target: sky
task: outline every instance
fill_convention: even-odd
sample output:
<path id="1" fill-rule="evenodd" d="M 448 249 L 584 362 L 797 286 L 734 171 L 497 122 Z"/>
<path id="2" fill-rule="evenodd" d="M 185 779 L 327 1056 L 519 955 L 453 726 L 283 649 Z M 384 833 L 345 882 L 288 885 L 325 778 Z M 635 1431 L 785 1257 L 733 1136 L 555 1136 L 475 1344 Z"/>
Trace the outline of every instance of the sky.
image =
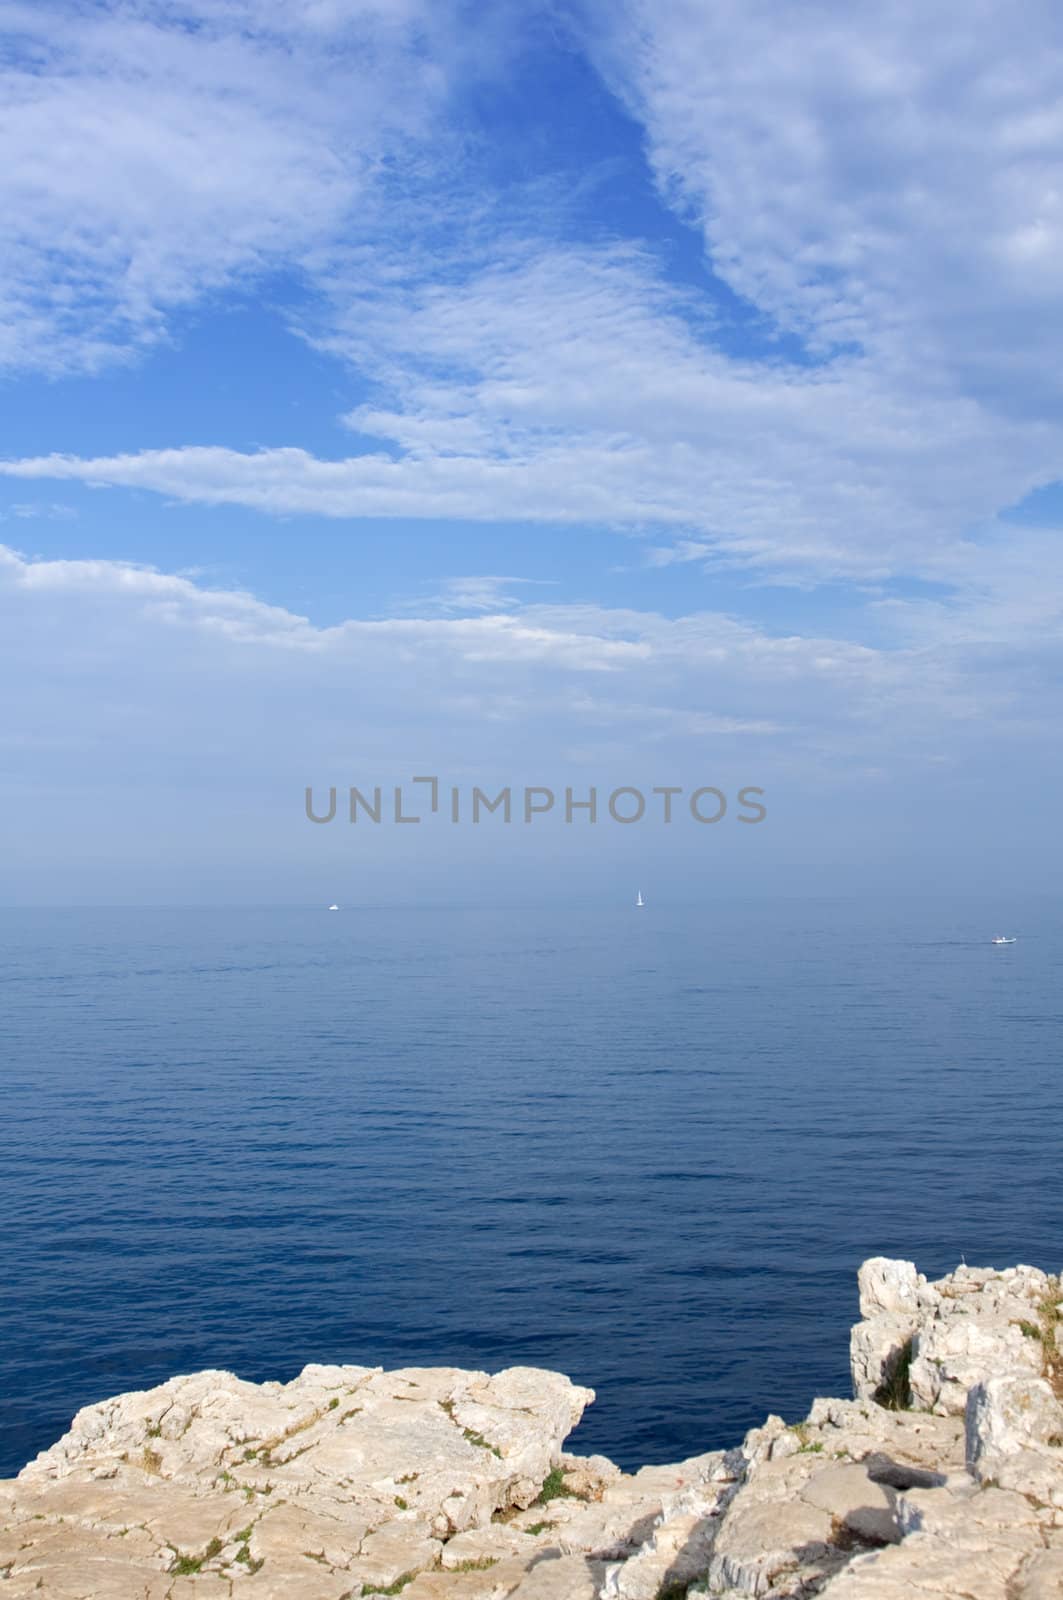
<path id="1" fill-rule="evenodd" d="M 1055 892 L 1063 501 L 1063 13 L 1051 6 L 885 0 L 872 11 L 820 0 L 795 8 L 753 0 L 505 0 L 489 7 L 426 0 L 3 0 L 0 108 L 0 795 L 0 903 L 402 903 L 687 895 Z M 472 788 L 513 791 L 514 818 L 470 817 Z M 380 823 L 346 820 L 350 785 L 385 798 Z M 615 821 L 607 797 L 622 785 L 648 798 L 638 823 Z M 719 823 L 695 820 L 688 796 L 708 786 L 727 799 Z M 522 820 L 527 786 L 550 789 L 554 808 Z M 762 790 L 763 821 L 742 821 L 742 788 Z M 336 787 L 337 818 L 308 821 L 306 788 L 319 812 Z M 395 823 L 395 787 L 422 821 Z M 599 816 L 563 811 L 595 789 Z M 667 824 L 657 787 L 682 790 Z"/>

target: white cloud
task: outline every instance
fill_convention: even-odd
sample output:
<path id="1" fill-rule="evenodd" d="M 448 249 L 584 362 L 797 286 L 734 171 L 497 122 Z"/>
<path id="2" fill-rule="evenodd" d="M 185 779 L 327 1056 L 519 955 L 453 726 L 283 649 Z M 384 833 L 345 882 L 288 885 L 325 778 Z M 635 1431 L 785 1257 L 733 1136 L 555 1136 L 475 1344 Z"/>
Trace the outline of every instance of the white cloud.
<path id="1" fill-rule="evenodd" d="M 765 0 L 622 0 L 617 6 L 592 3 L 587 42 L 609 79 L 647 129 L 648 153 L 663 193 L 703 230 L 714 268 L 744 297 L 824 353 L 855 344 L 901 381 L 933 388 L 943 382 L 1006 412 L 1043 415 L 1059 403 L 1063 285 L 1057 267 L 1063 247 L 1063 123 L 1058 88 L 1063 62 L 1063 17 L 1050 0 L 1032 0 L 1020 12 L 983 0 L 965 6 L 961 26 L 953 10 L 912 0 L 885 0 L 871 11 L 820 0 L 783 12 Z"/>
<path id="2" fill-rule="evenodd" d="M 162 333 L 168 311 L 272 267 L 298 268 L 301 257 L 343 228 L 355 232 L 383 156 L 418 147 L 448 89 L 450 7 L 413 0 L 237 0 L 172 7 L 161 0 L 114 0 L 89 8 L 69 2 L 47 8 L 15 3 L 4 8 L 9 50 L 0 77 L 0 234 L 6 266 L 0 300 L 0 366 L 92 370 Z"/>
<path id="3" fill-rule="evenodd" d="M 345 518 L 384 516 L 597 525 L 656 535 L 649 561 L 727 559 L 794 582 L 961 572 L 997 513 L 1063 473 L 1063 451 L 1055 418 L 1061 290 L 1054 268 L 1062 135 L 1051 92 L 1063 27 L 1042 2 L 1026 10 L 1021 28 L 986 4 L 970 9 L 962 34 L 932 26 L 911 0 L 891 0 L 870 20 L 816 3 L 785 24 L 768 5 L 629 4 L 597 12 L 587 45 L 644 126 L 660 187 L 702 226 L 715 269 L 780 328 L 796 330 L 820 352 L 818 364 L 725 356 L 701 296 L 669 286 L 654 255 L 635 243 L 591 247 L 498 233 L 499 197 L 465 194 L 468 220 L 456 226 L 455 192 L 424 149 L 459 54 L 452 12 L 409 0 L 233 1 L 193 7 L 179 28 L 168 5 L 114 3 L 71 15 L 63 35 L 39 9 L 15 7 L 2 185 L 12 250 L 11 358 L 88 364 L 158 330 L 167 307 L 272 264 L 303 264 L 323 297 L 312 335 L 375 386 L 375 397 L 345 419 L 380 447 L 332 461 L 296 447 L 247 453 L 204 444 L 94 459 L 48 455 L 2 465 L 9 476 L 150 489 L 178 500 Z M 405 198 L 382 210 L 367 189 L 396 139 L 402 149 Z M 430 201 L 422 218 L 410 187 Z"/>
<path id="4" fill-rule="evenodd" d="M 876 649 L 844 638 L 776 633 L 705 611 L 671 619 L 645 611 L 540 603 L 469 616 L 352 617 L 334 626 L 176 574 L 107 561 L 31 560 L 0 546 L 0 673 L 13 687 L 0 731 L 0 803 L 7 835 L 19 843 L 0 876 L 0 898 L 109 900 L 332 897 L 335 883 L 357 884 L 350 898 L 423 896 L 462 881 L 490 895 L 599 869 L 632 842 L 568 830 L 552 847 L 545 834 L 433 828 L 312 829 L 303 818 L 303 788 L 389 787 L 434 772 L 444 786 L 549 784 L 555 791 L 670 784 L 764 787 L 773 823 L 748 854 L 733 834 L 712 843 L 665 829 L 639 835 L 637 856 L 655 852 L 681 894 L 712 860 L 737 886 L 768 885 L 780 863 L 879 859 L 903 817 L 920 860 L 947 859 L 961 830 L 984 827 L 987 805 L 1052 786 L 1060 636 L 1045 627 L 1036 648 L 1008 646 L 1009 606 L 994 630 L 990 590 L 970 600 L 982 613 L 945 631 L 912 611 L 888 619 L 896 636 Z M 970 775 L 983 803 L 971 822 L 956 813 Z M 1023 839 L 1035 856 L 1051 822 Z M 992 740 L 993 770 L 985 771 L 985 740 Z"/>
<path id="5" fill-rule="evenodd" d="M 98 459 L 55 456 L 0 464 L 7 475 L 151 489 L 176 499 L 337 517 L 404 516 L 603 524 L 635 531 L 673 529 L 682 551 L 694 544 L 777 573 L 862 576 L 923 572 L 990 511 L 1063 472 L 1063 444 L 1049 425 L 1001 421 L 970 399 L 892 389 L 866 360 L 842 360 L 825 370 L 729 360 L 698 338 L 645 260 L 630 251 L 543 253 L 446 288 L 426 285 L 357 311 L 358 345 L 340 329 L 334 342 L 391 387 L 392 407 L 364 406 L 348 420 L 362 432 L 387 438 L 397 449 L 326 461 L 295 447 L 243 453 L 216 446 L 193 446 Z"/>
<path id="6" fill-rule="evenodd" d="M 495 575 L 470 575 L 440 580 L 436 591 L 396 603 L 400 612 L 417 611 L 427 615 L 454 615 L 460 613 L 503 613 L 521 606 L 522 601 L 515 591 L 552 586 L 550 581 Z"/>
<path id="7" fill-rule="evenodd" d="M 31 501 L 33 502 L 16 502 L 9 505 L 5 511 L 0 512 L 0 521 L 15 519 L 22 521 L 30 520 L 67 521 L 76 519 L 77 513 L 74 508 L 58 502 Z"/>
<path id="8" fill-rule="evenodd" d="M 815 749 L 844 767 L 858 747 L 925 759 L 947 723 L 992 717 L 1007 709 L 1015 675 L 968 685 L 964 676 L 965 651 L 994 638 L 987 595 L 972 597 L 977 620 L 927 638 L 917 610 L 900 615 L 891 647 L 874 648 L 843 638 L 774 634 L 720 613 L 700 612 L 674 618 L 637 610 L 538 602 L 470 616 L 354 617 L 327 627 L 244 592 L 211 588 L 184 576 L 118 562 L 32 560 L 0 545 L 0 616 L 8 671 L 13 681 L 77 682 L 71 709 L 57 713 L 81 738 L 119 699 L 147 717 L 161 682 L 170 701 L 209 695 L 219 741 L 262 738 L 261 718 L 234 711 L 234 698 L 288 704 L 291 721 L 279 715 L 274 728 L 301 747 L 346 712 L 348 739 L 366 734 L 398 753 L 412 728 L 433 727 L 435 736 L 489 749 L 478 714 L 509 724 L 513 754 L 527 752 L 529 734 L 548 753 L 567 740 L 589 741 L 606 728 L 653 748 L 665 740 L 679 756 L 708 739 L 726 749 L 752 741 L 763 757 Z M 29 718 L 54 727 L 56 706 L 42 719 L 31 694 L 22 709 Z M 1010 599 L 1004 599 L 1002 623 L 1016 625 Z M 63 667 L 53 658 L 56 638 L 63 638 Z"/>

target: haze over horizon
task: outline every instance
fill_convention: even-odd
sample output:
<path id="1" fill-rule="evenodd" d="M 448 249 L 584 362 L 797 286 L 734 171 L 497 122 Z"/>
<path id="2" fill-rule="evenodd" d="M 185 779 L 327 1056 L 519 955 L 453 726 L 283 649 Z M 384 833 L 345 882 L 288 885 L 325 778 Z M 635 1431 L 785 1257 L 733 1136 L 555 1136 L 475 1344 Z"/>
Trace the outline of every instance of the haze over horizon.
<path id="1" fill-rule="evenodd" d="M 1063 571 L 1063 275 L 1063 14 L 1046 3 L 953 9 L 895 0 L 862 14 L 825 0 L 794 11 L 734 0 L 506 1 L 485 15 L 456 0 L 60 0 L 46 7 L 5 7 L 0 183 L 4 270 L 0 293 L 0 648 L 8 691 L 0 731 L 5 854 L 0 904 L 491 900 L 618 895 L 868 894 L 1053 894 Z M 342 795 L 427 775 L 449 786 L 609 793 L 616 787 L 763 788 L 764 824 L 641 821 L 469 823 L 344 823 Z M 338 820 L 315 828 L 303 814 L 305 787 L 341 790 Z"/>

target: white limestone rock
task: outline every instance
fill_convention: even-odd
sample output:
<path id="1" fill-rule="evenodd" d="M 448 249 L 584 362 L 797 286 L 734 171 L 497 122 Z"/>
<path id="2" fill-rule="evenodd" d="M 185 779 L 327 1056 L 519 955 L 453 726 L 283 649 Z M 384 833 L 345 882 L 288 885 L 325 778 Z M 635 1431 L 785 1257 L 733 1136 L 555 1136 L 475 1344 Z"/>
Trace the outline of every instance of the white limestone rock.
<path id="1" fill-rule="evenodd" d="M 69 1567 L 92 1568 L 99 1591 L 151 1600 L 251 1582 L 256 1597 L 305 1593 L 339 1597 L 371 1584 L 385 1589 L 407 1574 L 439 1565 L 446 1541 L 463 1529 L 489 1527 L 494 1512 L 531 1503 L 560 1455 L 560 1445 L 593 1395 L 557 1374 L 519 1367 L 496 1375 L 447 1369 L 409 1369 L 387 1374 L 373 1368 L 311 1366 L 289 1384 L 248 1384 L 227 1373 L 206 1372 L 83 1409 L 67 1435 L 6 1486 L 7 1600 L 26 1586 L 62 1594 Z"/>
<path id="2" fill-rule="evenodd" d="M 860 1303 L 864 1320 L 852 1329 L 849 1356 L 856 1397 L 872 1399 L 887 1385 L 901 1362 L 907 1361 L 907 1379 L 912 1406 L 946 1415 L 963 1415 L 968 1389 L 983 1377 L 1012 1369 L 1038 1375 L 1043 1353 L 1038 1334 L 1043 1305 L 1052 1292 L 1052 1281 L 1041 1270 L 1023 1265 L 1000 1272 L 964 1267 L 930 1285 L 910 1262 L 873 1258 L 860 1269 Z"/>
<path id="3" fill-rule="evenodd" d="M 405 1600 L 652 1600 L 676 1587 L 720 1599 L 809 1600 L 1061 1600 L 1063 1585 L 1063 1409 L 1054 1392 L 1057 1282 L 1035 1268 L 961 1269 L 930 1285 L 911 1263 L 875 1257 L 860 1270 L 861 1321 L 850 1341 L 856 1399 L 817 1399 L 803 1424 L 771 1416 L 737 1447 L 627 1474 L 603 1458 L 562 1454 L 560 1445 L 593 1395 L 557 1374 L 518 1367 L 497 1375 L 454 1370 L 308 1366 L 292 1383 L 247 1384 L 227 1373 L 205 1372 L 83 1409 L 64 1438 L 0 1488 L 0 1600 L 349 1600 L 400 1586 Z M 908 1347 L 912 1409 L 887 1409 L 873 1398 L 898 1353 Z M 563 1493 L 543 1503 L 539 1492 L 552 1469 L 561 1468 Z"/>
<path id="4" fill-rule="evenodd" d="M 966 1417 L 966 1459 L 970 1471 L 981 1481 L 994 1477 L 1011 1456 L 1031 1449 L 1057 1459 L 1063 1469 L 1063 1408 L 1045 1379 L 1009 1373 L 980 1382 L 972 1388 L 967 1398 Z"/>
<path id="5" fill-rule="evenodd" d="M 1007 1374 L 974 1386 L 968 1395 L 966 1418 L 967 1464 L 975 1479 L 1036 1496 L 1041 1502 L 1063 1508 L 1063 1408 L 1047 1381 L 1018 1374 Z"/>
<path id="6" fill-rule="evenodd" d="M 850 1335 L 850 1365 L 855 1396 L 861 1399 L 873 1399 L 888 1381 L 909 1350 L 915 1331 L 914 1321 L 910 1315 L 886 1311 L 854 1326 Z"/>
<path id="7" fill-rule="evenodd" d="M 893 1497 L 886 1487 L 870 1478 L 864 1464 L 842 1463 L 826 1468 L 812 1476 L 801 1491 L 801 1498 L 811 1505 L 829 1512 L 834 1521 L 859 1538 L 873 1544 L 897 1543 L 901 1537 L 895 1514 Z"/>
<path id="8" fill-rule="evenodd" d="M 985 1310 L 968 1302 L 968 1306 L 933 1321 L 917 1332 L 908 1376 L 913 1405 L 943 1414 L 964 1415 L 968 1389 L 990 1373 L 1015 1370 L 1035 1375 L 1041 1371 L 1042 1355 L 1038 1341 L 1023 1332 L 1019 1319 L 1012 1320 L 994 1308 Z M 1028 1314 L 1031 1308 L 1025 1305 L 1021 1309 Z"/>
<path id="9" fill-rule="evenodd" d="M 896 1314 L 913 1321 L 923 1309 L 931 1308 L 937 1303 L 937 1294 L 912 1262 L 881 1257 L 865 1260 L 858 1272 L 859 1299 L 861 1318 L 868 1320 L 882 1313 Z"/>

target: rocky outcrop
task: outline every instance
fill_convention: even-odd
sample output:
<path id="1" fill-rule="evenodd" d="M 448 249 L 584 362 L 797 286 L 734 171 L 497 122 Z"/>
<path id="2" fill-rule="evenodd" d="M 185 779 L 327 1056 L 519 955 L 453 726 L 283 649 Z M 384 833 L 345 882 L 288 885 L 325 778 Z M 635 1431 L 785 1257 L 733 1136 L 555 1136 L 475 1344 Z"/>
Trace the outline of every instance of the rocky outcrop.
<path id="1" fill-rule="evenodd" d="M 1060 1283 L 1027 1266 L 999 1273 L 965 1268 L 931 1284 L 909 1263 L 876 1258 L 859 1272 L 861 1318 L 850 1344 L 855 1399 L 817 1400 L 804 1422 L 771 1417 L 738 1447 L 626 1475 L 603 1458 L 566 1455 L 562 1443 L 594 1395 L 557 1374 L 518 1367 L 495 1375 L 448 1370 L 308 1366 L 292 1383 L 253 1385 L 221 1372 L 202 1373 L 83 1409 L 67 1435 L 0 1489 L 0 1600 L 42 1596 L 70 1600 L 346 1600 L 400 1594 L 407 1600 L 656 1600 L 691 1595 L 770 1600 L 1063 1600 L 1063 1411 L 1058 1353 Z"/>
<path id="2" fill-rule="evenodd" d="M 874 1398 L 896 1381 L 906 1382 L 913 1406 L 943 1414 L 963 1415 L 969 1388 L 987 1374 L 1020 1371 L 1040 1375 L 1043 1352 L 1039 1341 L 1042 1310 L 1054 1288 L 1053 1281 L 1039 1269 L 1020 1265 L 1000 1273 L 963 1266 L 937 1283 L 929 1283 L 910 1263 L 874 1258 L 863 1264 L 859 1274 L 861 1321 L 854 1329 L 851 1340 L 852 1375 L 857 1395 Z"/>
<path id="3" fill-rule="evenodd" d="M 390 1589 L 409 1574 L 440 1566 L 448 1542 L 470 1530 L 491 1529 L 493 1516 L 518 1510 L 535 1500 L 592 1393 L 556 1374 L 517 1367 L 493 1376 L 447 1369 L 413 1369 L 388 1373 L 366 1368 L 309 1366 L 289 1385 L 245 1383 L 225 1372 L 205 1372 L 84 1409 L 68 1434 L 1 1489 L 3 1595 L 110 1596 L 228 1595 L 235 1585 L 254 1597 L 321 1596 L 323 1600 Z"/>

